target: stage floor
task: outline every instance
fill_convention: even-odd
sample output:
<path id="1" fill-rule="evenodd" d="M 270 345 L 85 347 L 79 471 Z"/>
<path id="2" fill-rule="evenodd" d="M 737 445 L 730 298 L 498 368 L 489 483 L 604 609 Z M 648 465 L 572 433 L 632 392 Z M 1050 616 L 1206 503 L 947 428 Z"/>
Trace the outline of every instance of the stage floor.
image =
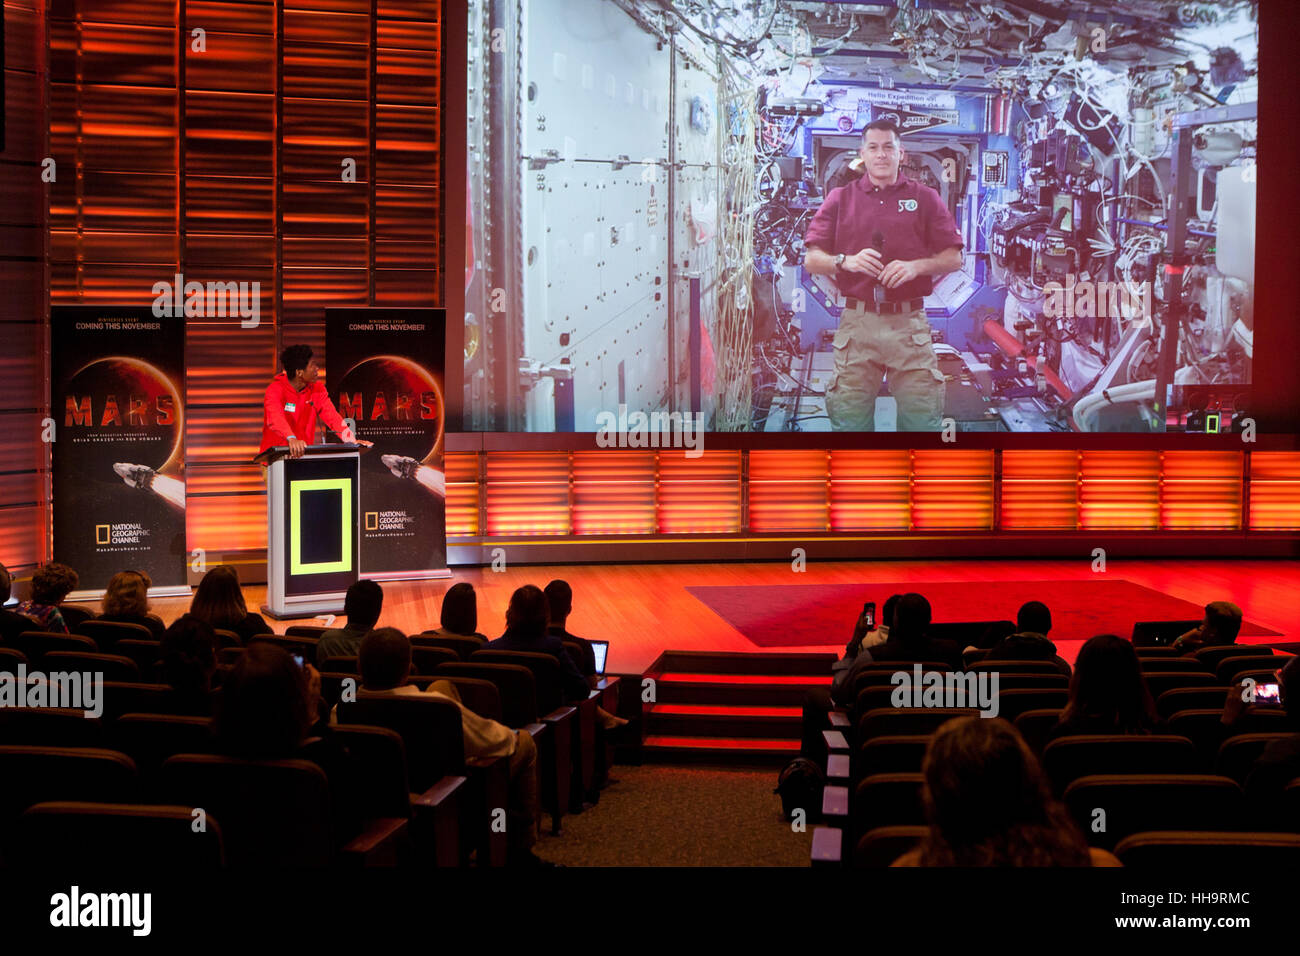
<path id="1" fill-rule="evenodd" d="M 863 600 L 875 600 L 878 606 L 900 585 L 927 595 L 935 609 L 935 620 L 981 619 L 984 613 L 1013 619 L 1021 602 L 1040 599 L 1056 612 L 1053 635 L 1063 656 L 1072 661 L 1087 631 L 1112 631 L 1128 637 L 1133 619 L 1169 618 L 1169 613 L 1149 615 L 1127 604 L 1144 599 L 1142 587 L 1160 594 L 1146 596 L 1160 609 L 1178 608 L 1177 601 L 1191 602 L 1188 617 L 1198 617 L 1205 602 L 1229 599 L 1242 606 L 1246 621 L 1260 632 L 1251 636 L 1243 628 L 1243 644 L 1300 640 L 1300 560 L 1109 560 L 1105 573 L 1093 573 L 1091 555 L 1072 560 L 995 560 L 810 562 L 798 573 L 787 563 L 516 566 L 496 573 L 489 568 L 456 568 L 451 579 L 386 584 L 381 624 L 414 633 L 437 625 L 442 594 L 456 581 L 472 582 L 479 596 L 479 631 L 495 638 L 504 628 L 504 611 L 513 590 L 529 582 L 540 587 L 556 577 L 569 581 L 575 593 L 569 628 L 575 635 L 611 641 L 607 669 L 612 673 L 642 673 L 665 649 L 760 652 L 808 650 L 842 653 Z M 186 598 L 156 600 L 154 610 L 169 623 L 188 609 Z M 250 610 L 262 605 L 266 588 L 255 584 L 244 588 Z M 811 606 L 831 627 L 809 631 L 805 619 Z M 701 599 L 697 592 L 738 622 L 756 641 Z M 307 619 L 271 623 L 277 633 L 294 623 L 312 623 Z M 782 618 L 790 621 L 789 638 L 780 638 Z M 715 593 L 731 601 L 711 600 L 709 589 L 730 589 Z M 1080 608 L 1075 622 L 1060 608 Z"/>

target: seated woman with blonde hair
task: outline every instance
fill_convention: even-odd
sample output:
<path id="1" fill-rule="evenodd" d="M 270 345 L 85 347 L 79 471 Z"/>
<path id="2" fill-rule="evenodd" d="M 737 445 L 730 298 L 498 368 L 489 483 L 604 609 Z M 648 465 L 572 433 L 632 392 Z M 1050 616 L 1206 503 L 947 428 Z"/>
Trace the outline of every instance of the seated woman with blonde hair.
<path id="1" fill-rule="evenodd" d="M 161 641 L 166 629 L 161 619 L 151 612 L 147 594 L 152 582 L 146 571 L 119 571 L 110 581 L 102 600 L 102 613 L 98 619 L 105 622 L 138 624 L 149 629 L 152 639 Z"/>

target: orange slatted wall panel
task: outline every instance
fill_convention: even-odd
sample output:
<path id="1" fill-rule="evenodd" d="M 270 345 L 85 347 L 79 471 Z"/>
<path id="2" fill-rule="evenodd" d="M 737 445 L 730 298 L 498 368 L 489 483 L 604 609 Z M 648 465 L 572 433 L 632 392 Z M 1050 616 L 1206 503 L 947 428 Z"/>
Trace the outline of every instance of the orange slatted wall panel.
<path id="1" fill-rule="evenodd" d="M 446 533 L 448 537 L 476 536 L 480 534 L 479 519 L 479 506 L 481 490 L 479 483 L 479 456 L 473 452 L 449 452 L 444 454 L 444 462 L 447 492 L 446 503 Z"/>
<path id="2" fill-rule="evenodd" d="M 991 530 L 993 519 L 993 450 L 913 450 L 912 473 L 912 528 L 922 531 L 958 530 Z"/>
<path id="3" fill-rule="evenodd" d="M 1000 505 L 1000 523 L 1003 530 L 1013 531 L 1034 530 L 1074 530 L 1078 524 L 1079 454 L 1073 450 L 1009 450 L 1002 451 L 1002 472 Z"/>
<path id="4" fill-rule="evenodd" d="M 4 175 L 0 177 L 0 311 L 0 331 L 5 347 L 0 354 L 0 471 L 0 560 L 16 578 L 28 577 L 36 564 L 47 559 L 48 526 L 47 519 L 48 446 L 41 440 L 45 401 L 44 351 L 46 338 L 43 323 L 45 291 L 44 245 L 46 212 L 41 163 L 45 155 L 40 71 L 46 66 L 44 0 L 12 0 L 3 4 L 5 47 L 3 82 Z"/>
<path id="5" fill-rule="evenodd" d="M 440 4 L 370 0 L 288 0 L 284 3 L 153 0 L 73 0 L 57 4 L 50 23 L 51 149 L 61 172 L 50 191 L 51 302 L 137 304 L 152 301 L 151 285 L 178 272 L 197 281 L 258 281 L 261 288 L 259 323 L 244 329 L 238 319 L 187 320 L 187 526 L 189 547 L 217 551 L 265 548 L 265 498 L 259 470 L 249 463 L 260 437 L 261 395 L 283 345 L 305 341 L 326 367 L 323 310 L 331 306 L 436 306 L 440 264 L 439 177 Z M 467 527 L 455 501 L 449 500 L 449 529 Z M 193 50 L 191 30 L 205 30 L 205 50 Z"/>
<path id="6" fill-rule="evenodd" d="M 684 450 L 663 450 L 658 453 L 658 531 L 665 534 L 682 533 L 735 533 L 741 531 L 741 452 L 735 450 L 705 451 L 698 457 L 688 458 Z"/>
<path id="7" fill-rule="evenodd" d="M 1250 457 L 1249 524 L 1250 530 L 1273 531 L 1300 529 L 1300 452 L 1252 452 Z"/>
<path id="8" fill-rule="evenodd" d="M 1237 530 L 1241 528 L 1243 451 L 1182 451 L 1163 451 L 1160 499 L 1161 512 L 1160 525 L 1163 530 Z"/>
<path id="9" fill-rule="evenodd" d="M 650 534 L 656 530 L 655 451 L 610 450 L 600 451 L 574 451 L 572 459 L 573 491 L 573 534 Z"/>
<path id="10" fill-rule="evenodd" d="M 835 450 L 830 453 L 830 525 L 832 531 L 906 531 L 910 525 L 911 477 L 911 454 L 906 450 Z"/>
<path id="11" fill-rule="evenodd" d="M 749 452 L 749 528 L 755 532 L 804 531 L 823 532 L 828 530 L 829 509 L 828 492 L 829 471 L 828 452 L 820 450 L 796 450 L 764 451 L 754 450 Z"/>
<path id="12" fill-rule="evenodd" d="M 1160 512 L 1160 453 L 1156 451 L 1088 451 L 1081 453 L 1080 530 L 1156 530 L 1159 524 Z"/>
<path id="13" fill-rule="evenodd" d="M 486 486 L 487 534 L 491 536 L 516 535 L 563 535 L 572 533 L 570 477 L 571 473 L 570 452 L 493 452 L 487 455 Z"/>

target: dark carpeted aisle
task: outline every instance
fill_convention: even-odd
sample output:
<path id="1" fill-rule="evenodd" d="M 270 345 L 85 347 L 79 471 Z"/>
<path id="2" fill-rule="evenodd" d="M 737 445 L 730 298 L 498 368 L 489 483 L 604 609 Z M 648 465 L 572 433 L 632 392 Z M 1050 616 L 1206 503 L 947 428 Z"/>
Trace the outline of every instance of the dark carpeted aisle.
<path id="1" fill-rule="evenodd" d="M 655 765 L 615 766 L 613 776 L 619 781 L 603 790 L 599 804 L 583 814 L 563 818 L 564 833 L 558 838 L 545 834 L 535 849 L 540 857 L 569 866 L 809 866 L 812 828 L 796 834 L 782 817 L 780 799 L 773 791 L 778 772 Z"/>

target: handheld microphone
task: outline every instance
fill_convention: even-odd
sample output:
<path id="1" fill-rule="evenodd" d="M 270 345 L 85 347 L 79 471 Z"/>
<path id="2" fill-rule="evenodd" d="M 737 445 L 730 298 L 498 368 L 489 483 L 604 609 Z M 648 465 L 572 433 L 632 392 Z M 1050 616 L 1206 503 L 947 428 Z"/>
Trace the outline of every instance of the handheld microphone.
<path id="1" fill-rule="evenodd" d="M 879 230 L 873 232 L 871 243 L 871 248 L 884 258 L 883 254 L 885 245 L 885 238 Z M 872 282 L 872 290 L 873 298 L 876 303 L 883 303 L 886 299 L 886 292 L 878 278 Z"/>

